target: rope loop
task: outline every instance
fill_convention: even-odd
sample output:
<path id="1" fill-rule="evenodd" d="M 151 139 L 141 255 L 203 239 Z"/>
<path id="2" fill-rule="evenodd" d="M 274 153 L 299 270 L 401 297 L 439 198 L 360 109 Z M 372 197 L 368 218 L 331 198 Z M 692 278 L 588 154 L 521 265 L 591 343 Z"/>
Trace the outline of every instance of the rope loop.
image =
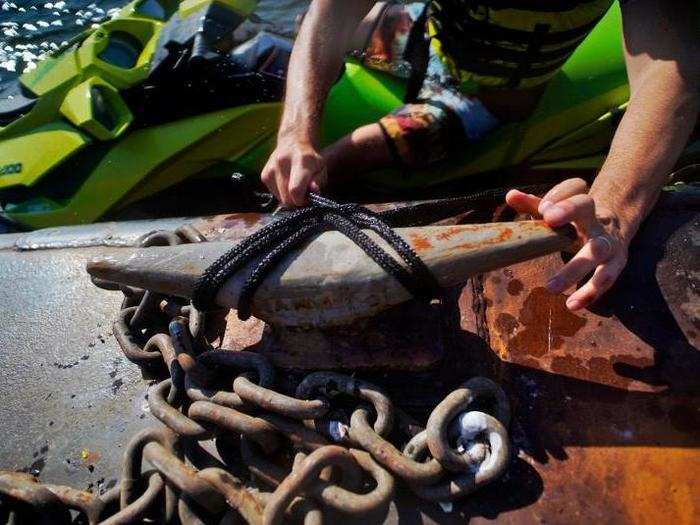
<path id="1" fill-rule="evenodd" d="M 251 273 L 243 285 L 238 302 L 238 317 L 244 321 L 251 316 L 251 307 L 254 294 L 265 278 L 287 254 L 323 232 L 331 230 L 340 232 L 356 244 L 384 270 L 393 277 L 417 299 L 427 301 L 440 296 L 440 287 L 429 269 L 409 244 L 392 229 L 392 225 L 380 215 L 355 203 L 338 203 L 317 194 L 309 194 L 310 206 L 291 212 L 253 234 L 224 254 L 204 271 L 196 283 L 193 298 L 193 307 L 204 311 L 216 308 L 215 299 L 219 290 L 227 280 L 249 263 L 258 259 Z M 366 233 L 362 229 L 370 229 L 387 243 L 403 262 L 403 265 Z"/>

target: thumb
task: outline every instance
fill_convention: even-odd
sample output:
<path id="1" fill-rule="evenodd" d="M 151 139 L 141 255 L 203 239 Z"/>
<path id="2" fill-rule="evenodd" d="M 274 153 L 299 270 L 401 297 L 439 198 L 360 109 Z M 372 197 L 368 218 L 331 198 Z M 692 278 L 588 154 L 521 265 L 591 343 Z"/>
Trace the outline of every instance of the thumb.
<path id="1" fill-rule="evenodd" d="M 316 180 L 310 182 L 309 186 L 309 190 L 311 193 L 315 193 L 320 194 L 321 192 L 320 186 Z"/>

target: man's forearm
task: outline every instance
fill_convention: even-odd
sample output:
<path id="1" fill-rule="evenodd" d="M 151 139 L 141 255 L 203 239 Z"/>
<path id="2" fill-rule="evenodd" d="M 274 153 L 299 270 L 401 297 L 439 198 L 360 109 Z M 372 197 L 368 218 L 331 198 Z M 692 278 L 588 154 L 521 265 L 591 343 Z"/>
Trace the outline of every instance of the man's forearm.
<path id="1" fill-rule="evenodd" d="M 288 76 L 284 110 L 280 127 L 280 135 L 291 134 L 317 146 L 319 125 L 327 95 L 340 70 L 344 56 L 356 27 L 375 2 L 371 0 L 314 0 L 305 18 L 296 41 L 290 62 Z"/>
<path id="2" fill-rule="evenodd" d="M 650 63 L 641 73 L 637 88 L 633 92 L 628 109 L 622 120 L 612 143 L 609 155 L 600 173 L 591 188 L 591 192 L 600 208 L 612 211 L 620 222 L 621 233 L 626 240 L 631 240 L 643 220 L 653 207 L 663 185 L 667 182 L 669 172 L 677 161 L 695 125 L 700 104 L 697 79 L 680 75 L 675 63 L 664 61 Z"/>

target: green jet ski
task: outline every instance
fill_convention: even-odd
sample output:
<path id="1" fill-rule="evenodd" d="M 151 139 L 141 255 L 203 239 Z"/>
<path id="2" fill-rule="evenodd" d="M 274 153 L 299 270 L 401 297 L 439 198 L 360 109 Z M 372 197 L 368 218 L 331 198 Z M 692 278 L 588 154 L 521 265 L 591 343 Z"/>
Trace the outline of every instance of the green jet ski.
<path id="1" fill-rule="evenodd" d="M 109 213 L 193 177 L 228 176 L 237 171 L 256 179 L 274 143 L 291 41 L 263 32 L 251 41 L 236 46 L 231 33 L 256 9 L 255 0 L 138 0 L 125 6 L 114 18 L 81 35 L 26 74 L 0 96 L 0 204 L 4 218 L 29 228 L 92 222 Z M 589 170 L 599 168 L 629 96 L 629 92 L 620 41 L 620 12 L 616 4 L 548 87 L 535 114 L 525 122 L 505 126 L 469 152 L 469 158 L 436 169 L 408 174 L 376 173 L 364 178 L 368 186 L 390 191 L 431 186 L 517 165 L 532 170 Z M 363 124 L 373 122 L 402 103 L 406 87 L 402 81 L 349 60 L 327 103 L 322 138 L 327 144 Z"/>

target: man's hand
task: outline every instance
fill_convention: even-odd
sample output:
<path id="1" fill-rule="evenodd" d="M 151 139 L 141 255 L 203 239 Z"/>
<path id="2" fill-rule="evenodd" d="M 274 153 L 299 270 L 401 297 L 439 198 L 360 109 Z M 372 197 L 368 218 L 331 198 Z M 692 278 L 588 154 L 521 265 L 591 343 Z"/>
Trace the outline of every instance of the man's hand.
<path id="1" fill-rule="evenodd" d="M 309 142 L 295 139 L 291 137 L 280 137 L 277 147 L 270 157 L 261 174 L 261 178 L 264 183 L 282 205 L 291 207 L 296 206 L 305 206 L 308 202 L 308 192 L 318 193 L 325 184 L 327 179 L 327 173 L 324 159 Z"/>
<path id="2" fill-rule="evenodd" d="M 569 179 L 557 185 L 541 198 L 512 189 L 506 196 L 506 202 L 518 212 L 541 216 L 549 226 L 555 228 L 571 222 L 575 227 L 583 245 L 578 252 L 546 285 L 549 292 L 555 294 L 561 293 L 573 286 L 593 272 L 589 280 L 570 295 L 566 302 L 567 307 L 573 311 L 587 307 L 601 297 L 614 283 L 626 265 L 628 253 L 629 240 L 623 238 L 620 227 L 620 221 L 613 212 L 596 205 L 593 197 L 589 194 L 586 182 L 581 179 Z"/>
<path id="3" fill-rule="evenodd" d="M 318 148 L 320 124 L 327 96 L 342 67 L 344 55 L 348 49 L 356 29 L 375 3 L 375 0 L 313 0 L 302 24 L 293 49 L 288 70 L 284 108 L 280 124 L 277 146 L 261 174 L 261 179 L 283 205 L 292 206 L 302 206 L 306 204 L 309 191 L 317 193 L 326 181 L 326 166 Z"/>

